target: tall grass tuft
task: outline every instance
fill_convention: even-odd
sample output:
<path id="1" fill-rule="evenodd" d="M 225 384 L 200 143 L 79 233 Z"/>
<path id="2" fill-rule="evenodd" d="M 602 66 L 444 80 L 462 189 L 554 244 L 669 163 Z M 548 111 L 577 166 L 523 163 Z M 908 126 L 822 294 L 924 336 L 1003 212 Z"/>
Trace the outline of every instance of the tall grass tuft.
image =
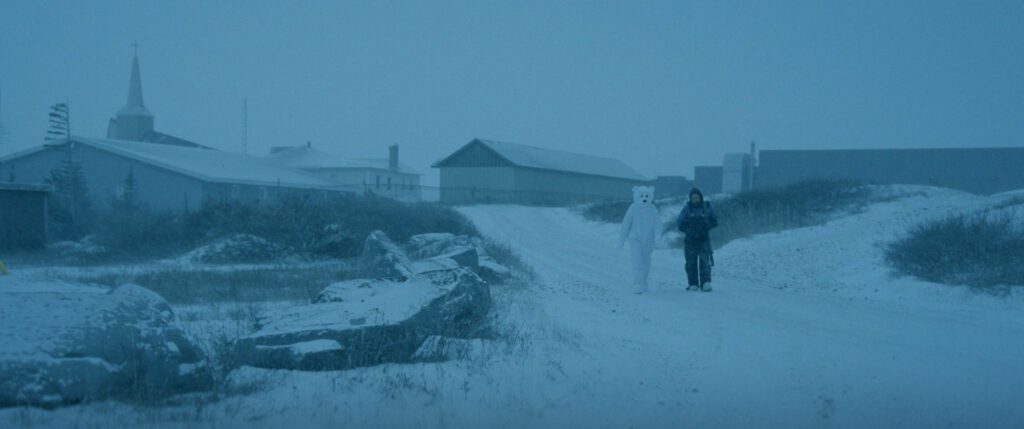
<path id="1" fill-rule="evenodd" d="M 885 253 L 886 260 L 897 274 L 910 275 L 932 282 L 970 286 L 999 292 L 1001 286 L 1024 285 L 1024 228 L 1010 215 L 987 212 L 965 215 L 956 215 L 936 221 L 923 223 L 912 228 L 907 236 L 890 244 Z"/>

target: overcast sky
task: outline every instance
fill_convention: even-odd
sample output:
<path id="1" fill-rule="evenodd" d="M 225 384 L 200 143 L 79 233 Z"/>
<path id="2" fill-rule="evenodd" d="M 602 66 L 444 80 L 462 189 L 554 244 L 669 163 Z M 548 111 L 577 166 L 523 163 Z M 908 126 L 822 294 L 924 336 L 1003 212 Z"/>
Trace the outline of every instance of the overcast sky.
<path id="1" fill-rule="evenodd" d="M 134 41 L 138 41 L 146 106 L 155 114 L 157 130 L 226 150 L 241 150 L 243 97 L 249 98 L 249 153 L 265 154 L 270 146 L 305 143 L 344 157 L 385 157 L 388 144 L 400 143 L 403 160 L 425 173 L 425 183 L 437 183 L 437 173 L 429 165 L 477 136 L 621 159 L 646 175 L 692 175 L 693 165 L 720 164 L 723 153 L 746 151 L 752 139 L 760 149 L 1021 146 L 1024 133 L 1024 1 L 803 1 L 605 2 L 525 1 L 303 2 L 95 1 L 45 2 L 0 0 L 0 120 L 9 132 L 0 154 L 42 143 L 49 104 L 69 100 L 75 134 L 104 137 L 108 119 L 125 103 Z"/>

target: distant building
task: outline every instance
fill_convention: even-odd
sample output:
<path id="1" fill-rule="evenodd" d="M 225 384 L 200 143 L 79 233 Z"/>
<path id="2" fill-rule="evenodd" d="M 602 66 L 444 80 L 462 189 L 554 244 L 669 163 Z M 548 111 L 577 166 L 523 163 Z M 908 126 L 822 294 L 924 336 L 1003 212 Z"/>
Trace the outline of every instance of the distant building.
<path id="1" fill-rule="evenodd" d="M 1024 188 L 1024 147 L 1001 148 L 915 149 L 841 150 L 765 150 L 760 152 L 756 181 L 756 187 L 763 188 L 782 186 L 809 179 L 848 179 L 870 183 L 887 184 L 917 184 L 951 188 L 979 194 L 988 194 Z"/>
<path id="2" fill-rule="evenodd" d="M 655 198 L 661 198 L 675 196 L 687 196 L 694 183 L 685 176 L 658 176 L 649 184 L 655 187 Z"/>
<path id="3" fill-rule="evenodd" d="M 421 174 L 409 166 L 399 162 L 399 148 L 396 144 L 389 148 L 389 157 L 385 159 L 341 159 L 313 148 L 308 142 L 306 146 L 284 147 L 273 147 L 269 159 L 283 167 L 298 169 L 309 173 L 347 189 L 358 189 L 362 191 L 403 201 L 418 201 L 422 199 L 420 182 Z"/>
<path id="4" fill-rule="evenodd" d="M 704 195 L 709 195 L 717 194 L 722 192 L 723 176 L 723 167 L 719 166 L 698 166 L 694 168 L 694 187 L 699 188 Z"/>
<path id="5" fill-rule="evenodd" d="M 46 244 L 48 235 L 47 221 L 48 215 L 48 194 L 50 190 L 47 186 L 12 183 L 0 183 L 0 250 L 8 250 L 21 249 L 29 250 L 41 248 Z"/>
<path id="6" fill-rule="evenodd" d="M 49 178 L 53 169 L 69 156 L 80 164 L 94 205 L 104 206 L 123 193 L 125 182 L 129 174 L 133 174 L 138 200 L 152 209 L 177 211 L 196 210 L 209 200 L 234 200 L 255 203 L 269 201 L 284 195 L 325 195 L 329 192 L 358 192 L 357 188 L 346 189 L 329 181 L 299 170 L 283 167 L 269 159 L 244 154 L 181 146 L 114 140 L 73 137 L 70 143 L 40 146 L 0 158 L 0 178 L 13 178 L 16 182 L 42 184 Z"/>
<path id="7" fill-rule="evenodd" d="M 432 165 L 440 170 L 441 203 L 470 203 L 474 202 L 536 204 L 559 204 L 606 199 L 629 199 L 632 186 L 646 185 L 650 180 L 619 160 L 511 143 L 479 139 L 474 139 L 453 153 Z"/>

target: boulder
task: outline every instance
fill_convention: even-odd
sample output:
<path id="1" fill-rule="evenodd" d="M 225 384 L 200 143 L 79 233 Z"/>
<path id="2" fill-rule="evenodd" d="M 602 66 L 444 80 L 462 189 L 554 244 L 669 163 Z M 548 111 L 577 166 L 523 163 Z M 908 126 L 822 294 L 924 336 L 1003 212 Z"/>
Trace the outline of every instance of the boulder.
<path id="1" fill-rule="evenodd" d="M 330 224 L 325 226 L 315 240 L 310 250 L 312 254 L 319 256 L 323 256 L 335 258 L 345 258 L 358 256 L 362 246 L 358 238 L 354 235 L 343 231 L 340 226 L 334 224 Z"/>
<path id="2" fill-rule="evenodd" d="M 479 270 L 479 266 L 480 259 L 478 251 L 475 247 L 458 247 L 445 254 L 434 257 L 433 259 L 448 259 L 453 261 L 459 265 L 459 266 L 469 268 L 475 271 Z"/>
<path id="3" fill-rule="evenodd" d="M 236 234 L 215 240 L 186 254 L 185 259 L 196 263 L 217 264 L 248 263 L 257 263 L 279 261 L 283 258 L 291 257 L 291 252 L 285 247 L 268 241 L 262 238 L 248 234 Z"/>
<path id="4" fill-rule="evenodd" d="M 493 284 L 498 284 L 503 283 L 512 277 L 512 270 L 487 257 L 483 257 L 479 262 L 479 267 L 476 272 L 486 281 Z"/>
<path id="5" fill-rule="evenodd" d="M 410 238 L 406 247 L 408 254 L 415 259 L 427 259 L 455 252 L 468 247 L 476 249 L 479 256 L 485 255 L 482 240 L 476 237 L 472 237 L 464 235 L 456 235 L 449 233 L 428 233 L 414 236 Z"/>
<path id="6" fill-rule="evenodd" d="M 412 276 L 414 271 L 409 260 L 404 251 L 391 241 L 383 231 L 376 230 L 372 232 L 364 242 L 363 251 L 359 261 L 358 270 L 362 277 L 373 278 L 405 279 Z"/>
<path id="7" fill-rule="evenodd" d="M 60 241 L 50 244 L 48 248 L 56 258 L 69 261 L 85 261 L 95 259 L 111 253 L 111 249 L 96 242 L 95 236 L 89 235 L 77 241 Z"/>
<path id="8" fill-rule="evenodd" d="M 432 233 L 413 236 L 406 247 L 408 254 L 415 258 L 423 258 L 413 262 L 413 269 L 417 272 L 423 272 L 450 269 L 457 266 L 470 268 L 488 282 L 494 284 L 500 284 L 512 277 L 512 271 L 489 257 L 484 249 L 482 240 L 476 237 L 446 233 Z"/>
<path id="9" fill-rule="evenodd" d="M 49 407 L 111 397 L 158 398 L 173 394 L 211 388 L 212 379 L 204 353 L 178 326 L 171 308 L 159 295 L 135 285 L 124 285 L 112 290 L 78 284 L 29 281 L 0 288 L 0 343 L 5 344 L 0 350 L 0 406 L 28 405 Z"/>
<path id="10" fill-rule="evenodd" d="M 309 370 L 335 370 L 393 362 L 411 362 L 414 355 L 426 339 L 435 336 L 459 338 L 473 334 L 485 320 L 491 305 L 491 296 L 488 284 L 467 268 L 416 274 L 405 281 L 387 280 L 353 280 L 334 284 L 325 289 L 315 303 L 268 313 L 260 321 L 259 331 L 236 341 L 235 348 L 235 364 L 269 368 Z"/>

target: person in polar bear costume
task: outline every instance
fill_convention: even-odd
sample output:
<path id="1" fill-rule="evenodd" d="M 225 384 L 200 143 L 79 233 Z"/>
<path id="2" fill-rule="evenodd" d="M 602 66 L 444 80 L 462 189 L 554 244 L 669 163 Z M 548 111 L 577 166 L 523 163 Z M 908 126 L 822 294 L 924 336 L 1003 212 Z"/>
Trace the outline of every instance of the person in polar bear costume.
<path id="1" fill-rule="evenodd" d="M 634 293 L 640 294 L 646 291 L 648 287 L 648 279 L 651 263 L 651 257 L 659 228 L 660 218 L 658 211 L 653 202 L 655 189 L 652 187 L 638 186 L 633 188 L 633 202 L 628 209 L 622 221 L 619 242 L 620 248 L 629 240 L 632 262 Z"/>

